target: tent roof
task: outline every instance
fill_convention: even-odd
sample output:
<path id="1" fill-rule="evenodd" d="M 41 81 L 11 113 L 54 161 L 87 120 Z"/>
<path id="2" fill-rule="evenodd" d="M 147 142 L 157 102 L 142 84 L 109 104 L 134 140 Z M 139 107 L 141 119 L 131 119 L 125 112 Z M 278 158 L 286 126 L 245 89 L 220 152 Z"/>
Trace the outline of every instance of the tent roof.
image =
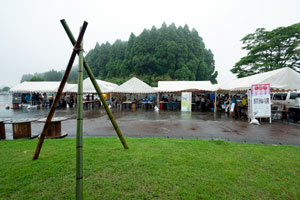
<path id="1" fill-rule="evenodd" d="M 275 70 L 254 75 L 242 78 L 236 79 L 228 83 L 218 86 L 217 90 L 222 91 L 244 91 L 250 89 L 252 84 L 270 84 L 271 89 L 272 91 L 291 90 L 300 90 L 300 73 L 296 72 L 290 68 L 286 67 Z"/>
<path id="2" fill-rule="evenodd" d="M 132 78 L 121 85 L 115 88 L 116 89 L 112 92 L 114 93 L 118 93 L 135 94 L 152 94 L 157 93 L 157 91 L 147 84 L 139 79 L 135 77 Z"/>
<path id="3" fill-rule="evenodd" d="M 113 83 L 100 80 L 95 79 L 98 84 L 102 93 L 109 93 L 113 91 L 118 85 Z M 83 93 L 97 93 L 90 79 L 91 78 L 86 78 L 83 82 Z M 77 93 L 78 87 L 78 85 L 77 84 L 66 90 L 66 92 L 72 92 Z"/>
<path id="4" fill-rule="evenodd" d="M 158 91 L 161 92 L 172 92 L 191 91 L 214 91 L 213 86 L 210 81 L 158 81 Z"/>
<path id="5" fill-rule="evenodd" d="M 18 85 L 10 89 L 10 93 L 15 93 L 19 92 L 23 93 L 38 92 L 57 92 L 60 82 L 54 81 L 56 82 L 44 81 L 39 81 L 37 82 L 25 82 L 21 83 Z"/>
<path id="6" fill-rule="evenodd" d="M 78 87 L 77 84 L 69 84 L 67 83 L 64 88 L 63 90 L 64 94 L 66 92 L 70 92 L 71 89 L 75 87 L 76 89 Z"/>

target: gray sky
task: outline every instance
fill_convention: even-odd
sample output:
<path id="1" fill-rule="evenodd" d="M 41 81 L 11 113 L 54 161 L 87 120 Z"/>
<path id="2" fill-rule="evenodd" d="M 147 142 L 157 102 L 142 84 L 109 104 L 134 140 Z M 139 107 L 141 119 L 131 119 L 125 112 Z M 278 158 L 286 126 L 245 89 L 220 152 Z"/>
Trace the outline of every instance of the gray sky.
<path id="1" fill-rule="evenodd" d="M 173 22 L 178 26 L 187 24 L 190 29 L 195 28 L 203 39 L 207 48 L 211 49 L 215 57 L 216 68 L 219 72 L 217 80 L 221 83 L 232 80 L 236 77 L 229 71 L 236 62 L 247 53 L 241 50 L 242 44 L 239 40 L 247 34 L 252 32 L 261 27 L 271 30 L 280 26 L 286 26 L 300 22 L 300 0 L 211 0 L 188 0 L 184 1 L 170 0 L 153 0 L 149 1 L 137 0 L 118 1 L 90 0 L 84 1 L 66 0 L 62 1 L 54 0 L 50 1 L 18 0 L 0 0 L 0 38 L 1 44 L 0 53 L 1 61 L 0 86 L 13 86 L 19 83 L 22 75 L 26 73 L 43 72 L 53 69 L 58 70 L 65 68 L 72 52 L 72 47 L 59 21 L 59 20 L 65 18 L 76 38 L 84 19 L 89 23 L 85 36 L 84 43 L 86 52 L 94 47 L 97 42 L 102 43 L 108 41 L 112 43 L 117 39 L 127 40 L 131 32 L 137 35 L 141 33 L 144 28 L 150 29 L 154 25 L 159 28 L 164 21 L 169 25 Z"/>

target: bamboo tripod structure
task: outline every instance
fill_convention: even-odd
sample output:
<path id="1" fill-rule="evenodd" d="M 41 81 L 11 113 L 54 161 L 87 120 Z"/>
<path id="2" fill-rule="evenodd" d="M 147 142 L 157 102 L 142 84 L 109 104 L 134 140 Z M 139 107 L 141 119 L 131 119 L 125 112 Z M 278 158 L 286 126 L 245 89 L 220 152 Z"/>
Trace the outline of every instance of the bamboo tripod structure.
<path id="1" fill-rule="evenodd" d="M 77 122 L 76 143 L 76 199 L 82 199 L 83 197 L 83 185 L 82 181 L 83 175 L 83 155 L 82 151 L 83 143 L 82 139 L 83 135 L 83 43 L 81 43 L 81 47 L 79 51 L 79 62 L 78 77 L 78 81 L 77 102 Z"/>
<path id="2" fill-rule="evenodd" d="M 83 186 L 82 182 L 83 174 L 83 164 L 82 159 L 83 155 L 82 150 L 83 125 L 82 127 L 83 117 L 83 104 L 82 100 L 83 90 L 83 66 L 92 82 L 94 87 L 97 92 L 104 107 L 118 136 L 125 150 L 129 148 L 124 137 L 123 136 L 118 125 L 113 116 L 111 111 L 108 106 L 97 82 L 90 68 L 85 60 L 83 56 L 82 42 L 85 31 L 88 23 L 84 22 L 78 37 L 76 41 L 65 20 L 60 20 L 71 42 L 74 47 L 70 58 L 64 75 L 58 89 L 57 94 L 52 105 L 47 117 L 46 121 L 41 134 L 34 154 L 33 159 L 34 160 L 38 159 L 39 154 L 41 150 L 46 134 L 50 126 L 51 121 L 54 115 L 58 102 L 61 97 L 63 89 L 66 83 L 77 53 L 79 56 L 78 85 L 77 108 L 77 122 L 76 145 L 76 199 L 82 199 L 83 191 Z"/>

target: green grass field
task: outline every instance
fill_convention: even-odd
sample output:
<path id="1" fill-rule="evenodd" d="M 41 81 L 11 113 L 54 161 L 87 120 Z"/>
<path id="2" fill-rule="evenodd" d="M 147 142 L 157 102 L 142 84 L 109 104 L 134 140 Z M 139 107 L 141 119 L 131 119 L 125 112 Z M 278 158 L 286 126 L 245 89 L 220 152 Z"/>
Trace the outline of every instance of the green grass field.
<path id="1" fill-rule="evenodd" d="M 146 138 L 127 138 L 130 149 L 125 151 L 117 138 L 84 138 L 84 145 L 83 149 L 84 157 L 84 199 L 91 199 L 300 199 L 300 147 L 290 146 L 279 146 L 252 144 L 244 144 L 220 141 L 206 141 L 186 139 Z M 62 139 L 60 140 L 46 140 L 38 160 L 34 161 L 31 160 L 38 140 L 32 140 L 0 141 L 0 199 L 75 199 L 75 139 Z"/>

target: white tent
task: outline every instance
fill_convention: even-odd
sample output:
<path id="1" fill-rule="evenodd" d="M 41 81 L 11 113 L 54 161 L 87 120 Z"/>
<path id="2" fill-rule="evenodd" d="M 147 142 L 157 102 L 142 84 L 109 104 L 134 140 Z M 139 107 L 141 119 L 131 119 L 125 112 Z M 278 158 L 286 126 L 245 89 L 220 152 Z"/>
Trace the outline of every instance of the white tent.
<path id="1" fill-rule="evenodd" d="M 290 68 L 286 67 L 279 69 L 275 70 L 254 75 L 243 78 L 236 79 L 228 83 L 221 85 L 216 88 L 220 91 L 234 91 L 236 92 L 241 91 L 245 91 L 251 88 L 251 85 L 256 84 L 270 84 L 271 90 L 273 91 L 294 90 L 300 90 L 300 73 L 296 72 Z"/>
<path id="2" fill-rule="evenodd" d="M 60 82 L 55 81 L 51 82 L 47 81 L 40 81 L 38 82 L 24 82 L 10 89 L 10 93 L 27 93 L 40 92 L 44 92 L 53 93 L 57 92 Z"/>
<path id="3" fill-rule="evenodd" d="M 76 85 L 78 84 L 70 84 L 66 83 L 65 88 L 64 86 L 63 93 L 71 92 L 70 91 L 71 89 L 79 87 Z"/>
<path id="4" fill-rule="evenodd" d="M 96 80 L 96 81 L 98 84 L 102 93 L 109 93 L 113 91 L 118 85 L 113 83 L 108 82 L 100 80 Z M 91 78 L 86 78 L 83 82 L 83 93 L 87 93 L 91 94 L 93 93 L 97 93 L 90 79 Z M 66 90 L 66 92 L 77 93 L 78 88 L 77 84 L 72 87 Z"/>
<path id="5" fill-rule="evenodd" d="M 158 86 L 157 90 L 160 92 L 173 92 L 192 91 L 214 91 L 213 85 L 212 85 L 210 81 L 158 81 Z"/>
<path id="6" fill-rule="evenodd" d="M 147 84 L 135 77 L 132 78 L 121 85 L 115 88 L 116 89 L 112 91 L 112 93 L 116 93 L 133 94 L 152 94 L 157 93 L 157 91 Z"/>

